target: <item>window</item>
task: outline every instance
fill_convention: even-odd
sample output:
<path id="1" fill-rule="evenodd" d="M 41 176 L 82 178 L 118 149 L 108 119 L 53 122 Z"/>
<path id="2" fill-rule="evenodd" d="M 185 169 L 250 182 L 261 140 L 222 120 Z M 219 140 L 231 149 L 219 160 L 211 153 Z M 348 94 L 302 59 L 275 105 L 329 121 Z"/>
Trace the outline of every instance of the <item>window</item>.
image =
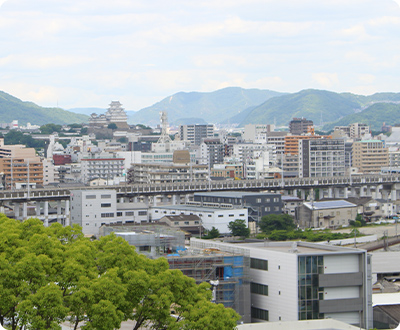
<path id="1" fill-rule="evenodd" d="M 96 195 L 86 195 L 86 199 L 96 199 Z"/>
<path id="2" fill-rule="evenodd" d="M 194 221 L 195 226 L 196 225 L 200 224 L 200 222 L 198 221 Z"/>
<path id="3" fill-rule="evenodd" d="M 263 295 L 268 296 L 268 285 L 266 285 L 255 283 L 251 283 L 251 293 L 259 294 Z"/>
<path id="4" fill-rule="evenodd" d="M 234 217 L 234 214 L 229 214 L 229 217 Z"/>
<path id="5" fill-rule="evenodd" d="M 126 211 L 125 214 L 125 216 L 133 216 L 134 214 L 134 212 L 132 211 Z"/>
<path id="6" fill-rule="evenodd" d="M 189 221 L 184 221 L 184 225 L 189 225 Z"/>
<path id="7" fill-rule="evenodd" d="M 270 211 L 270 207 L 265 207 L 265 211 L 267 212 Z"/>
<path id="8" fill-rule="evenodd" d="M 241 217 L 245 216 L 245 214 L 239 214 L 240 218 Z"/>
<path id="9" fill-rule="evenodd" d="M 279 202 L 279 198 L 277 197 L 276 197 L 272 200 L 275 202 Z"/>
<path id="10" fill-rule="evenodd" d="M 258 309 L 260 308 L 251 307 L 251 317 L 253 318 L 260 319 L 268 321 L 269 319 L 268 310 Z"/>
<path id="11" fill-rule="evenodd" d="M 208 217 L 212 217 L 211 213 L 210 215 L 209 213 Z"/>
<path id="12" fill-rule="evenodd" d="M 111 203 L 101 203 L 101 206 L 102 208 L 105 207 L 103 208 L 107 207 L 111 207 Z"/>
<path id="13" fill-rule="evenodd" d="M 102 194 L 101 197 L 101 199 L 110 199 L 111 198 L 111 194 Z"/>
<path id="14" fill-rule="evenodd" d="M 89 226 L 89 223 L 86 223 L 86 226 Z"/>
<path id="15" fill-rule="evenodd" d="M 139 216 L 143 216 L 147 215 L 147 211 L 139 211 L 138 214 Z"/>
<path id="16" fill-rule="evenodd" d="M 259 259 L 255 258 L 251 258 L 251 262 L 250 267 L 254 269 L 266 270 L 267 272 L 268 268 L 268 260 Z"/>
<path id="17" fill-rule="evenodd" d="M 179 223 L 180 222 L 176 221 L 175 220 L 174 225 L 179 225 Z"/>
<path id="18" fill-rule="evenodd" d="M 123 215 L 122 212 L 117 212 L 117 217 L 121 217 Z"/>
<path id="19" fill-rule="evenodd" d="M 257 198 L 256 201 L 256 203 L 261 203 L 261 198 Z"/>
<path id="20" fill-rule="evenodd" d="M 218 217 L 223 217 L 223 215 L 218 215 Z"/>
<path id="21" fill-rule="evenodd" d="M 270 202 L 270 198 L 265 198 L 265 202 Z"/>
<path id="22" fill-rule="evenodd" d="M 101 213 L 101 217 L 103 218 L 107 218 L 114 217 L 114 213 Z"/>

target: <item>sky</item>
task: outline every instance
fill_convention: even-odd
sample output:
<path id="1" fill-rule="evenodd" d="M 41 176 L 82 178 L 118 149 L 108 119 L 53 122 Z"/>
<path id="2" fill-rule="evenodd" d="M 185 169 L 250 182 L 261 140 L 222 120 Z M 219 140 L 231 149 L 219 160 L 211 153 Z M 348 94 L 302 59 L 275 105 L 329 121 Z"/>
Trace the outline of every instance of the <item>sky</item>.
<path id="1" fill-rule="evenodd" d="M 49 107 L 58 106 L 64 109 L 79 107 L 94 107 L 107 108 L 111 100 L 119 100 L 126 110 L 140 110 L 180 91 L 208 92 L 231 86 L 272 90 L 282 92 L 297 92 L 303 89 L 312 88 L 369 95 L 378 92 L 400 92 L 400 0 L 167 0 L 0 0 L 0 90 L 26 101 L 31 101 L 41 106 Z"/>

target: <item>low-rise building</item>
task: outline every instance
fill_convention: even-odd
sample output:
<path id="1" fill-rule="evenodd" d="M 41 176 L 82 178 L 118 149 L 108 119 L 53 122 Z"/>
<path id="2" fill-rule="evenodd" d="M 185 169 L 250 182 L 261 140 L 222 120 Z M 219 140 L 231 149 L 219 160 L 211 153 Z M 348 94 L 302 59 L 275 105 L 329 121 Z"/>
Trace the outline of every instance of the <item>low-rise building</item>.
<path id="1" fill-rule="evenodd" d="M 301 228 L 335 228 L 341 226 L 348 226 L 350 220 L 355 220 L 357 213 L 357 205 L 343 200 L 332 200 L 328 201 L 317 201 L 306 202 L 298 208 L 298 212 L 296 212 L 296 221 Z"/>

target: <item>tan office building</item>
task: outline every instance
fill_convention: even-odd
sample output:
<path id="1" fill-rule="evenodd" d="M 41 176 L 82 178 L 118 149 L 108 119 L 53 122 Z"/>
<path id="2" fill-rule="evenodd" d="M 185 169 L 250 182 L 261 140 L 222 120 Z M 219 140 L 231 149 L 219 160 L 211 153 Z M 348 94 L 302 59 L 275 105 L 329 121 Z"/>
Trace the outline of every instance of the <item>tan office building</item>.
<path id="1" fill-rule="evenodd" d="M 352 166 L 357 168 L 359 173 L 377 173 L 381 172 L 381 167 L 387 167 L 389 164 L 388 148 L 386 148 L 383 141 L 377 140 L 366 140 L 364 141 L 354 142 L 352 150 Z"/>

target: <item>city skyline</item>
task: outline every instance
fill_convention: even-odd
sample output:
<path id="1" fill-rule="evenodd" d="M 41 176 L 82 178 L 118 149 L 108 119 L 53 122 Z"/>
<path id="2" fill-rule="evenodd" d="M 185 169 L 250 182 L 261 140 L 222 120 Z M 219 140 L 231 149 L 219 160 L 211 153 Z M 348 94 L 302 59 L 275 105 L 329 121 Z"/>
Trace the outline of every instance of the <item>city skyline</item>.
<path id="1" fill-rule="evenodd" d="M 325 89 L 337 92 L 350 92 L 366 95 L 384 91 L 393 92 L 400 90 L 399 73 L 399 49 L 400 7 L 397 0 L 371 1 L 325 1 L 319 4 L 312 1 L 264 1 L 252 0 L 186 2 L 182 1 L 165 2 L 123 1 L 97 1 L 95 9 L 90 1 L 57 1 L 41 0 L 34 3 L 24 0 L 0 1 L 0 30 L 3 36 L 3 46 L 0 55 L 0 70 L 2 77 L 0 89 L 26 101 L 31 101 L 43 106 L 58 106 L 65 109 L 76 107 L 106 107 L 111 100 L 120 100 L 126 110 L 139 110 L 179 91 L 196 91 L 207 92 L 230 86 L 276 90 L 282 92 L 295 92 L 308 88 Z"/>

